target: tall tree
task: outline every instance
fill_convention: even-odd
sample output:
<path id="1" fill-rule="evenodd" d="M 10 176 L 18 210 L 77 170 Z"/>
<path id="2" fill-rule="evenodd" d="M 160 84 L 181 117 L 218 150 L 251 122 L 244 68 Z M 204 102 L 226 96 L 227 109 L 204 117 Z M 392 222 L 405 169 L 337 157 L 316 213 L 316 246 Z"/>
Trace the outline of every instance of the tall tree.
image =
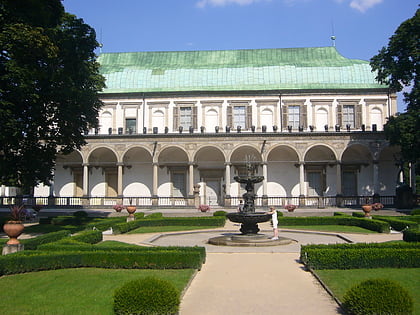
<path id="1" fill-rule="evenodd" d="M 420 97 L 418 76 L 420 68 L 420 9 L 418 9 L 413 17 L 403 22 L 397 29 L 394 34 L 390 39 L 387 47 L 383 47 L 371 60 L 372 69 L 377 72 L 377 80 L 382 83 L 388 84 L 392 92 L 398 92 L 407 89 L 403 94 L 405 102 L 407 103 L 407 108 L 405 113 L 398 113 L 395 117 L 390 117 L 384 128 L 386 136 L 392 145 L 399 145 L 401 148 L 401 154 L 404 161 L 419 164 L 420 152 L 420 110 L 419 99 Z"/>
<path id="2" fill-rule="evenodd" d="M 22 187 L 26 190 L 40 183 L 49 184 L 55 165 L 55 158 L 58 153 L 67 153 L 86 144 L 83 135 L 86 130 L 98 126 L 97 115 L 102 104 L 97 94 L 104 88 L 104 79 L 99 73 L 99 68 L 94 51 L 98 45 L 94 30 L 80 19 L 65 12 L 60 0 L 0 0 L 0 158 L 0 184 Z"/>

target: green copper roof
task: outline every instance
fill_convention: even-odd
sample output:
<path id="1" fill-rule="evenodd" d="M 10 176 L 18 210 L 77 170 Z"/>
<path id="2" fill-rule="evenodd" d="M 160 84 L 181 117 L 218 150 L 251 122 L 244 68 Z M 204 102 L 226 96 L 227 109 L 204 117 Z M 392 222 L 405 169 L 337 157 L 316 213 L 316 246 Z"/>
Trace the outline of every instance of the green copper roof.
<path id="1" fill-rule="evenodd" d="M 98 60 L 101 65 L 101 73 L 105 76 L 107 87 L 103 93 L 156 92 L 197 91 L 267 90 L 326 89 L 352 89 L 385 88 L 375 81 L 375 74 L 371 72 L 371 67 L 367 61 L 348 59 L 340 55 L 334 47 L 321 47 L 315 48 L 256 49 L 250 50 L 198 51 L 111 53 L 100 54 Z"/>

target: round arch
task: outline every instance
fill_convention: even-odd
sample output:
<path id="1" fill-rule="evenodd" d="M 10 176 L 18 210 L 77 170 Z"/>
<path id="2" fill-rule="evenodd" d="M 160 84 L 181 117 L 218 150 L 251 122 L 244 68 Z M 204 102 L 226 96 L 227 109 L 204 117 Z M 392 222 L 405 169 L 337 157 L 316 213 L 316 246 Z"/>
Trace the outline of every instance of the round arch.
<path id="1" fill-rule="evenodd" d="M 151 154 L 146 148 L 138 147 L 130 147 L 123 155 L 123 165 L 124 169 L 123 184 L 123 195 L 130 197 L 140 196 L 143 197 L 152 197 L 153 177 L 153 160 Z"/>

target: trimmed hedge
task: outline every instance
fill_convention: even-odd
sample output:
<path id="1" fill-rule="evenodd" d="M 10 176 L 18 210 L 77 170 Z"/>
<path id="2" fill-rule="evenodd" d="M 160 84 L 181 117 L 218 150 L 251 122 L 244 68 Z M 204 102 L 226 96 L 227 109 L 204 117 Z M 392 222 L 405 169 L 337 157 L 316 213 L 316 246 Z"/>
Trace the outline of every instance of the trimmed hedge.
<path id="1" fill-rule="evenodd" d="M 152 213 L 145 216 L 145 218 L 150 219 L 158 219 L 163 217 L 163 214 L 159 212 L 155 212 L 157 213 Z"/>
<path id="2" fill-rule="evenodd" d="M 400 219 L 400 217 L 384 216 L 379 216 L 373 215 L 373 219 L 387 222 L 390 224 L 391 228 L 397 231 L 402 231 L 408 227 L 409 228 L 417 228 L 418 224 L 418 223 L 414 221 L 404 220 Z"/>
<path id="3" fill-rule="evenodd" d="M 113 226 L 120 223 L 125 223 L 126 221 L 126 217 L 112 217 L 114 218 L 99 219 L 95 219 L 91 222 L 87 224 L 86 225 L 86 229 L 92 230 L 94 228 L 101 231 L 105 231 L 110 229 Z"/>
<path id="4" fill-rule="evenodd" d="M 410 214 L 413 215 L 420 215 L 420 209 L 413 209 Z"/>
<path id="5" fill-rule="evenodd" d="M 348 314 L 361 315 L 392 314 L 411 314 L 413 310 L 413 300 L 407 290 L 402 287 L 399 283 L 386 279 L 368 279 L 350 288 L 345 294 L 343 300 L 343 307 Z"/>
<path id="6" fill-rule="evenodd" d="M 113 226 L 113 230 L 114 234 L 125 233 L 129 231 L 140 227 L 153 226 L 224 226 L 226 218 L 221 216 L 217 216 L 215 217 L 176 217 L 166 218 L 166 217 L 155 219 L 148 219 L 129 221 L 131 222 L 117 224 Z"/>
<path id="7" fill-rule="evenodd" d="M 113 307 L 115 314 L 123 315 L 136 314 L 148 314 L 152 315 L 157 314 L 178 314 L 180 301 L 180 294 L 174 285 L 169 281 L 153 277 L 147 277 L 141 279 L 133 280 L 126 283 L 121 287 L 115 290 L 114 295 Z"/>
<path id="8" fill-rule="evenodd" d="M 36 249 L 43 244 L 45 244 L 55 242 L 62 239 L 70 236 L 70 231 L 66 230 L 60 230 L 62 231 L 53 232 L 42 235 L 39 236 L 34 238 L 21 240 L 21 243 L 25 245 L 24 246 L 25 250 L 34 250 Z"/>
<path id="9" fill-rule="evenodd" d="M 217 210 L 219 211 L 215 211 L 213 214 L 213 216 L 226 216 L 227 212 L 223 210 Z"/>
<path id="10" fill-rule="evenodd" d="M 371 219 L 359 218 L 343 216 L 333 216 L 331 217 L 281 217 L 278 219 L 279 223 L 279 226 L 307 225 L 338 225 L 357 226 L 374 231 L 382 233 L 390 233 L 390 226 L 387 222 Z"/>
<path id="11" fill-rule="evenodd" d="M 204 263 L 206 258 L 206 252 L 204 247 L 195 246 L 193 247 L 165 246 L 167 247 L 146 247 L 135 245 L 127 246 L 109 245 L 105 246 L 101 246 L 101 244 L 95 245 L 86 244 L 80 243 L 68 243 L 58 242 L 54 243 L 51 243 L 39 246 L 38 250 L 47 251 L 54 251 L 58 252 L 73 251 L 98 251 L 121 252 L 126 251 L 135 252 L 153 252 L 168 251 L 189 252 L 199 253 L 202 263 Z"/>
<path id="12" fill-rule="evenodd" d="M 413 228 L 409 229 L 403 231 L 403 240 L 407 242 L 420 242 L 420 231 L 418 227 L 417 228 Z"/>
<path id="13" fill-rule="evenodd" d="M 56 225 L 62 226 L 67 225 L 73 225 L 75 226 L 84 224 L 92 220 L 92 218 L 85 217 L 65 216 L 59 216 L 51 219 L 51 224 Z"/>
<path id="14" fill-rule="evenodd" d="M 406 248 L 413 249 L 420 249 L 420 243 L 416 244 L 417 243 L 410 243 L 399 241 L 390 241 L 392 242 L 374 243 L 347 243 L 325 244 L 310 244 L 301 246 L 301 253 L 311 249 L 344 249 L 365 248 L 387 248 L 402 249 Z"/>
<path id="15" fill-rule="evenodd" d="M 47 252 L 46 251 L 24 251 L 14 254 L 5 255 L 0 257 L 0 275 L 15 274 L 36 271 L 70 268 L 89 267 L 119 269 L 183 269 L 187 268 L 200 269 L 202 264 L 202 255 L 197 251 L 179 251 L 175 250 L 147 251 L 115 251 L 111 252 L 107 250 L 101 251 L 91 251 Z"/>
<path id="16" fill-rule="evenodd" d="M 373 268 L 420 268 L 420 249 L 404 249 L 382 248 L 363 248 L 361 249 L 327 249 L 329 250 L 320 249 L 307 250 L 303 256 L 303 260 L 306 266 L 312 269 L 350 269 Z"/>
<path id="17" fill-rule="evenodd" d="M 94 230 L 90 231 L 84 231 L 72 236 L 72 239 L 75 241 L 86 243 L 95 244 L 100 242 L 103 240 L 103 236 L 101 231 L 97 230 Z"/>
<path id="18" fill-rule="evenodd" d="M 388 242 L 386 243 L 367 243 L 345 244 L 334 244 L 304 245 L 301 247 L 300 260 L 308 267 L 314 269 L 347 269 L 370 268 L 383 268 L 387 267 L 394 268 L 416 268 L 420 267 L 420 244 L 415 243 L 395 242 Z"/>

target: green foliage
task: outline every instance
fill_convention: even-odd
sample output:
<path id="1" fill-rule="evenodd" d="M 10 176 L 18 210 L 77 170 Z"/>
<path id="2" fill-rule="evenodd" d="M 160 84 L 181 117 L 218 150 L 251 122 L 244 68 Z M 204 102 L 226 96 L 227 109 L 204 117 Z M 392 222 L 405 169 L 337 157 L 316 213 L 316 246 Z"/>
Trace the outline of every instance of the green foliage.
<path id="1" fill-rule="evenodd" d="M 66 13 L 60 0 L 27 1 L 18 0 L 14 1 L 2 1 L 0 7 L 0 45 L 1 49 L 0 62 L 0 149 L 0 184 L 23 187 L 24 192 L 41 182 L 49 186 L 57 153 L 68 153 L 85 144 L 84 131 L 97 126 L 97 114 L 102 104 L 97 94 L 104 86 L 104 79 L 99 73 L 99 65 L 96 61 L 95 49 L 98 45 L 94 29 L 72 15 Z"/>
<path id="2" fill-rule="evenodd" d="M 390 39 L 387 47 L 383 47 L 376 56 L 371 59 L 372 70 L 377 71 L 377 80 L 382 83 L 389 84 L 391 91 L 395 92 L 400 91 L 409 86 L 408 92 L 404 92 L 405 102 L 408 104 L 406 112 L 395 117 L 390 117 L 384 129 L 385 134 L 391 145 L 399 145 L 401 149 L 402 159 L 406 162 L 417 162 L 420 157 L 420 106 L 419 102 L 420 96 L 418 75 L 420 59 L 419 49 L 420 33 L 420 9 L 417 10 L 413 17 L 403 22 L 397 29 L 394 34 Z"/>
<path id="3" fill-rule="evenodd" d="M 412 228 L 403 231 L 403 240 L 407 242 L 420 242 L 420 232 L 419 228 Z"/>
<path id="4" fill-rule="evenodd" d="M 348 290 L 343 299 L 343 306 L 349 314 L 358 315 L 399 314 L 402 315 L 411 314 L 413 310 L 413 299 L 406 290 L 402 286 L 395 282 L 387 279 L 371 279 L 364 281 Z"/>
<path id="5" fill-rule="evenodd" d="M 155 212 L 157 213 L 152 213 L 147 215 L 146 217 L 145 215 L 145 218 L 150 219 L 158 219 L 163 217 L 163 214 L 159 212 Z"/>
<path id="6" fill-rule="evenodd" d="M 341 212 L 334 212 L 333 215 L 336 216 L 347 216 L 348 218 L 349 214 Z"/>
<path id="7" fill-rule="evenodd" d="M 168 281 L 153 277 L 148 277 L 142 279 L 134 280 L 126 283 L 115 291 L 114 296 L 114 301 L 113 305 L 115 314 L 177 314 L 179 309 L 180 299 L 180 295 L 177 289 Z"/>
<path id="8" fill-rule="evenodd" d="M 105 231 L 110 229 L 113 226 L 120 223 L 125 223 L 126 221 L 126 217 L 113 217 L 104 219 L 100 218 L 94 219 L 85 225 L 86 229 L 92 230 L 94 228 L 101 231 Z"/>
<path id="9" fill-rule="evenodd" d="M 226 216 L 227 212 L 222 210 L 217 210 L 219 211 L 215 211 L 213 214 L 213 216 Z"/>
<path id="10" fill-rule="evenodd" d="M 413 209 L 410 214 L 413 215 L 420 215 L 420 209 Z"/>
<path id="11" fill-rule="evenodd" d="M 93 230 L 89 231 L 83 231 L 71 237 L 75 241 L 86 243 L 95 244 L 100 242 L 103 240 L 103 236 L 101 231 L 97 230 Z"/>
<path id="12" fill-rule="evenodd" d="M 70 236 L 70 232 L 66 230 L 60 230 L 62 231 L 53 232 L 49 233 L 30 239 L 21 240 L 21 243 L 25 245 L 24 246 L 25 250 L 32 250 L 37 249 L 39 245 L 55 242 L 64 238 Z"/>
<path id="13" fill-rule="evenodd" d="M 18 253 L 0 256 L 0 275 L 13 274 L 44 270 L 48 270 L 68 268 L 91 267 L 118 269 L 184 269 L 189 268 L 196 269 L 200 269 L 203 262 L 202 254 L 198 251 L 168 250 L 132 251 L 133 250 L 110 251 L 106 249 L 95 251 L 77 251 L 76 246 L 74 251 L 23 251 Z"/>
<path id="14" fill-rule="evenodd" d="M 400 242 L 388 242 L 390 243 L 348 244 L 314 245 L 305 245 L 301 247 L 300 260 L 308 267 L 314 269 L 348 269 L 371 268 L 384 268 L 388 267 L 397 268 L 416 268 L 420 267 L 420 244 Z"/>
<path id="15" fill-rule="evenodd" d="M 86 218 L 88 217 L 88 213 L 86 211 L 80 210 L 81 211 L 77 211 L 73 213 L 73 216 L 80 219 Z"/>
<path id="16" fill-rule="evenodd" d="M 374 219 L 381 220 L 389 223 L 392 229 L 393 229 L 397 231 L 402 231 L 408 227 L 415 228 L 417 228 L 418 224 L 416 221 L 403 220 L 389 216 L 373 216 Z"/>
<path id="17" fill-rule="evenodd" d="M 125 223 L 116 224 L 113 227 L 114 234 L 125 233 L 129 231 L 140 227 L 153 226 L 224 226 L 226 218 L 221 216 L 216 217 L 174 217 L 166 218 L 166 217 L 154 219 L 150 219 L 147 217 L 141 220 L 136 220 Z"/>
<path id="18" fill-rule="evenodd" d="M 408 104 L 408 108 L 418 108 L 419 93 L 418 88 L 418 68 L 420 56 L 418 50 L 418 45 L 420 38 L 420 9 L 417 9 L 413 17 L 403 22 L 397 29 L 394 34 L 390 39 L 387 47 L 383 47 L 378 54 L 373 57 L 370 62 L 373 70 L 377 72 L 377 80 L 382 83 L 389 84 L 391 90 L 395 92 L 403 90 L 404 86 L 408 86 L 413 84 L 411 92 L 404 92 L 405 100 Z"/>
<path id="19" fill-rule="evenodd" d="M 85 224 L 93 219 L 91 218 L 80 216 L 59 216 L 51 219 L 51 224 L 56 225 L 63 226 L 68 225 L 72 225 L 77 226 Z"/>
<path id="20" fill-rule="evenodd" d="M 382 221 L 370 219 L 350 217 L 344 216 L 334 216 L 330 217 L 279 217 L 279 226 L 308 225 L 341 225 L 358 226 L 370 230 L 382 233 L 389 233 L 390 227 L 388 223 Z"/>

